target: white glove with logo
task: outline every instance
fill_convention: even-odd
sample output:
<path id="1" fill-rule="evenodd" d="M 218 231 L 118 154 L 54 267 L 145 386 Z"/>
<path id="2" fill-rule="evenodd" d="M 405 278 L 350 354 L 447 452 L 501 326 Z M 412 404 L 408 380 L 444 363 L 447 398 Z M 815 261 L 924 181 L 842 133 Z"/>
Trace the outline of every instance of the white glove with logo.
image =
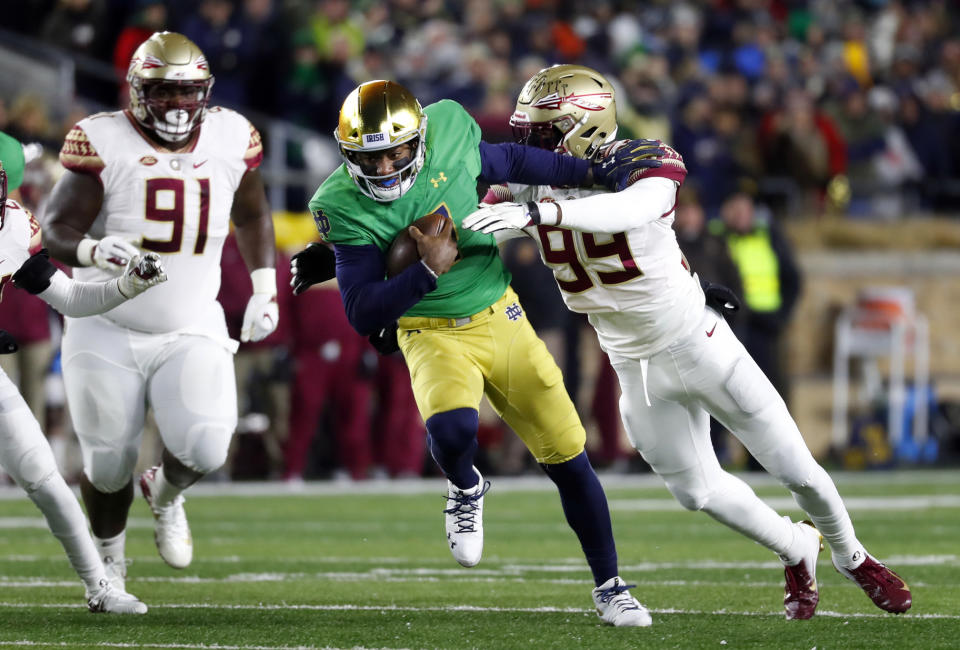
<path id="1" fill-rule="evenodd" d="M 279 313 L 277 301 L 276 272 L 274 268 L 262 268 L 254 270 L 251 274 L 254 292 L 249 300 L 245 310 L 240 337 L 242 342 L 254 342 L 262 340 L 268 336 L 278 327 Z"/>
<path id="2" fill-rule="evenodd" d="M 516 230 L 535 225 L 556 225 L 559 221 L 559 212 L 556 204 L 551 202 L 539 203 L 532 202 L 520 203 L 505 203 L 491 205 L 481 204 L 481 208 L 463 219 L 462 226 L 468 229 L 485 233 L 492 233 L 503 230 L 512 229 Z"/>
<path id="3" fill-rule="evenodd" d="M 100 240 L 85 238 L 78 245 L 76 253 L 79 263 L 84 266 L 93 266 L 110 271 L 118 271 L 124 269 L 129 261 L 140 254 L 139 249 L 127 240 L 115 235 L 109 235 Z"/>
<path id="4" fill-rule="evenodd" d="M 142 256 L 136 255 L 129 260 L 122 275 L 118 280 L 118 287 L 122 295 L 129 299 L 136 296 L 150 288 L 167 280 L 167 276 L 162 266 L 162 262 L 156 253 L 148 253 Z"/>

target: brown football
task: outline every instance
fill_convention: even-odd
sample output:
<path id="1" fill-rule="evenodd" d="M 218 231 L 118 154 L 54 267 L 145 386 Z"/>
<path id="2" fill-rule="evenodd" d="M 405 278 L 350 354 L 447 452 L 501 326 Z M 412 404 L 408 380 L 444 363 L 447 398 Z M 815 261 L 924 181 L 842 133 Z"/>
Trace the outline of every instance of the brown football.
<path id="1" fill-rule="evenodd" d="M 388 278 L 394 277 L 412 264 L 416 263 L 420 258 L 416 242 L 409 234 L 406 227 L 395 238 L 386 254 L 386 274 Z M 448 237 L 456 237 L 455 228 L 451 219 L 439 211 L 417 219 L 411 225 L 416 226 L 423 234 L 438 235 L 446 233 Z"/>

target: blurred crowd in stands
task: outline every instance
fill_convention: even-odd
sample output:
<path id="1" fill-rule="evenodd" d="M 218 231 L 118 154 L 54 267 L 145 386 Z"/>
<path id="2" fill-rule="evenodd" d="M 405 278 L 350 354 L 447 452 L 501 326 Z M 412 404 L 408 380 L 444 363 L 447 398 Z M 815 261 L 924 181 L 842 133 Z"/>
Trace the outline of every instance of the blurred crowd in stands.
<path id="1" fill-rule="evenodd" d="M 828 211 L 890 218 L 918 211 L 957 212 L 960 203 L 960 107 L 960 6 L 949 0 L 651 0 L 643 3 L 611 0 L 24 0 L 4 9 L 3 27 L 114 65 L 119 83 L 135 46 L 156 29 L 181 30 L 206 52 L 216 77 L 215 102 L 286 119 L 325 134 L 332 130 L 341 100 L 356 83 L 373 78 L 394 78 L 411 88 L 424 104 L 446 97 L 460 101 L 477 117 L 489 141 L 510 139 L 507 123 L 519 87 L 535 70 L 552 63 L 577 61 L 614 77 L 623 136 L 661 137 L 683 154 L 708 217 L 716 216 L 725 197 L 742 190 L 762 198 L 778 214 L 816 215 Z M 56 141 L 67 124 L 55 130 L 15 99 L 0 114 L 0 126 L 25 140 Z M 103 90 L 92 83 L 80 93 L 98 90 L 102 104 L 116 105 L 117 88 Z"/>
<path id="2" fill-rule="evenodd" d="M 682 247 L 704 278 L 730 285 L 745 297 L 745 309 L 738 326 L 758 348 L 752 351 L 780 388 L 786 389 L 776 347 L 800 291 L 800 277 L 778 223 L 784 218 L 834 216 L 892 219 L 918 214 L 960 215 L 960 4 L 947 0 L 307 0 L 21 0 L 4 9 L 3 28 L 115 68 L 114 80 L 77 80 L 78 103 L 72 113 L 57 115 L 34 96 L 0 97 L 0 129 L 55 154 L 68 128 L 88 111 L 83 100 L 110 107 L 126 104 L 125 69 L 135 47 L 157 29 L 182 31 L 205 51 L 216 79 L 212 103 L 238 108 L 254 120 L 280 118 L 326 135 L 334 129 L 341 100 L 359 81 L 392 78 L 408 86 L 424 105 L 444 97 L 460 101 L 478 120 L 488 141 L 510 141 L 509 119 L 519 87 L 537 70 L 552 63 L 575 62 L 599 69 L 616 83 L 620 136 L 664 139 L 683 155 L 690 173 L 680 196 L 676 225 Z M 296 299 L 282 290 L 281 328 L 265 343 L 243 346 L 237 362 L 243 417 L 232 460 L 233 476 L 298 478 L 334 474 L 352 478 L 418 475 L 424 468 L 423 428 L 414 408 L 401 357 L 380 358 L 346 323 L 335 287 L 320 287 Z M 582 319 L 566 311 L 533 247 L 516 241 L 503 250 L 530 318 L 555 354 L 591 434 L 590 450 L 599 465 L 623 466 L 631 459 L 620 431 L 615 378 Z M 480 433 L 494 471 L 519 472 L 531 467 L 523 449 L 487 413 Z M 227 242 L 222 301 L 237 328 L 250 286 L 234 244 Z M 55 168 L 29 165 L 23 198 L 40 211 Z M 5 301 L 0 327 L 11 317 Z"/>

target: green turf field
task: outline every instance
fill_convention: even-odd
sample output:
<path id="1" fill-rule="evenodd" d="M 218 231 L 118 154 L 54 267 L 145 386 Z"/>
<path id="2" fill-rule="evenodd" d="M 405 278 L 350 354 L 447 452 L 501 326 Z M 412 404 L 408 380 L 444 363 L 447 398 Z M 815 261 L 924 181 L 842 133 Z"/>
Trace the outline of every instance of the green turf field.
<path id="1" fill-rule="evenodd" d="M 863 593 L 833 570 L 826 551 L 819 562 L 820 608 L 812 621 L 785 621 L 782 612 L 782 569 L 772 554 L 700 514 L 682 511 L 650 476 L 605 477 L 624 577 L 639 586 L 633 591 L 654 614 L 652 628 L 615 629 L 601 625 L 592 609 L 590 576 L 551 485 L 544 479 L 513 481 L 495 479 L 486 501 L 484 561 L 474 569 L 459 568 L 446 550 L 441 511 L 445 486 L 441 481 L 372 483 L 357 489 L 309 483 L 300 494 L 262 485 L 198 485 L 187 504 L 195 542 L 195 562 L 183 572 L 167 568 L 155 553 L 148 509 L 138 497 L 128 532 L 129 589 L 150 605 L 150 612 L 141 618 L 88 614 L 81 586 L 31 503 L 8 490 L 0 508 L 0 646 L 204 648 L 535 648 L 960 648 L 960 471 L 837 475 L 861 538 L 876 556 L 894 566 L 913 588 L 914 605 L 909 614 L 897 617 L 877 610 Z M 750 479 L 762 496 L 784 514 L 800 514 L 779 487 Z"/>

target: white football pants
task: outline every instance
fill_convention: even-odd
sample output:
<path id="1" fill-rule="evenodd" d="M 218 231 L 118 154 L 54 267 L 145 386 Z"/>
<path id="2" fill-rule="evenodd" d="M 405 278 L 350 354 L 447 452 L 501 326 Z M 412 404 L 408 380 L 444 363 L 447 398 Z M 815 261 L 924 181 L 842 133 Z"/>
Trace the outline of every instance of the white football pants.
<path id="1" fill-rule="evenodd" d="M 10 379 L 0 369 L 0 464 L 42 512 L 52 533 L 61 543 L 71 564 L 86 585 L 88 591 L 95 591 L 100 579 L 105 577 L 103 566 L 87 528 L 86 519 L 76 498 L 59 473 L 51 450 L 36 419 Z"/>
<path id="2" fill-rule="evenodd" d="M 81 446 L 85 474 L 97 491 L 110 493 L 118 491 L 130 481 L 136 464 L 147 405 L 151 406 L 165 448 L 188 468 L 204 474 L 214 471 L 225 462 L 230 440 L 237 423 L 237 398 L 232 353 L 223 343 L 206 336 L 180 333 L 148 334 L 123 328 L 102 317 L 68 319 L 63 341 L 63 373 L 70 412 Z"/>
<path id="3" fill-rule="evenodd" d="M 831 479 L 811 455 L 785 403 L 723 319 L 706 307 L 699 325 L 649 360 L 645 379 L 641 361 L 610 355 L 622 389 L 620 409 L 627 434 L 635 447 L 685 508 L 705 511 L 714 518 L 781 555 L 786 555 L 793 540 L 793 526 L 757 497 L 747 484 L 722 469 L 711 444 L 708 419 L 711 414 L 740 440 L 764 468 L 792 492 L 798 505 L 808 514 L 836 554 L 848 554 L 859 548 L 848 513 Z"/>

